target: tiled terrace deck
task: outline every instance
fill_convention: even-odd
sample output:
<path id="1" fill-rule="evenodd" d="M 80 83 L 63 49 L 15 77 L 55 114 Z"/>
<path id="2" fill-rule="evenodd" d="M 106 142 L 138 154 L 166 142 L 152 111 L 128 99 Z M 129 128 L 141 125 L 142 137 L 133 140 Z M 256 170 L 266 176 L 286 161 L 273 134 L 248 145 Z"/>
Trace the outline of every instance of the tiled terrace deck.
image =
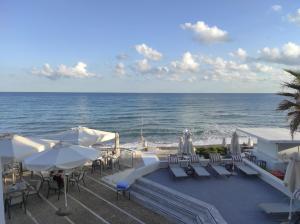
<path id="1" fill-rule="evenodd" d="M 241 174 L 228 178 L 211 176 L 210 178 L 197 178 L 191 177 L 184 179 L 174 180 L 167 169 L 160 169 L 146 176 L 146 178 L 186 194 L 213 205 L 217 208 L 226 221 L 231 224 L 250 224 L 259 223 L 268 224 L 279 223 L 283 220 L 282 217 L 271 217 L 266 215 L 258 206 L 259 203 L 268 202 L 289 202 L 289 199 L 283 194 L 257 177 L 248 177 Z M 288 217 L 284 217 L 285 220 Z"/>
<path id="2" fill-rule="evenodd" d="M 35 196 L 30 197 L 27 204 L 27 214 L 24 214 L 24 210 L 17 207 L 12 209 L 12 217 L 10 220 L 6 218 L 6 224 L 16 224 L 18 223 L 27 224 L 80 224 L 121 223 L 127 223 L 138 224 L 149 223 L 153 224 L 164 223 L 169 223 L 165 218 L 141 206 L 134 202 L 122 197 L 117 202 L 115 191 L 100 180 L 100 175 L 95 173 L 93 174 L 88 173 L 88 175 L 85 180 L 87 187 L 81 186 L 81 190 L 79 193 L 76 186 L 70 188 L 68 199 L 69 207 L 72 212 L 72 214 L 67 217 L 56 216 L 55 211 L 64 205 L 64 195 L 61 195 L 60 200 L 57 200 L 57 195 L 50 195 L 48 200 L 46 196 L 47 187 L 46 184 L 42 190 L 42 200 Z"/>

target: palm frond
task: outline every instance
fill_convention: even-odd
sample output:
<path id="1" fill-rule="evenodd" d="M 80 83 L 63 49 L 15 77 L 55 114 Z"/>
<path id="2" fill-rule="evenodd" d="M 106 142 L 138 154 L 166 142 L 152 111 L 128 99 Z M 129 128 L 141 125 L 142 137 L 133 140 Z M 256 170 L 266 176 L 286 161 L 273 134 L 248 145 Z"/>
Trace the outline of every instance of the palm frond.
<path id="1" fill-rule="evenodd" d="M 299 83 L 300 81 L 300 71 L 296 71 L 288 69 L 283 70 L 294 76 L 298 81 Z"/>
<path id="2" fill-rule="evenodd" d="M 283 92 L 278 92 L 277 95 L 289 97 L 296 99 L 300 96 L 299 93 L 295 93 Z"/>
<path id="3" fill-rule="evenodd" d="M 293 108 L 294 107 L 298 107 L 298 104 L 295 103 L 288 100 L 282 100 L 279 104 L 277 108 L 277 110 L 282 111 L 289 110 Z"/>
<path id="4" fill-rule="evenodd" d="M 290 131 L 293 139 L 294 135 L 294 134 L 297 130 L 300 124 L 300 113 L 299 111 L 295 111 L 291 117 L 290 115 Z"/>
<path id="5" fill-rule="evenodd" d="M 285 82 L 284 81 L 283 86 L 289 88 L 299 91 L 300 91 L 300 84 L 298 84 L 294 82 Z M 300 80 L 299 81 L 300 83 Z"/>

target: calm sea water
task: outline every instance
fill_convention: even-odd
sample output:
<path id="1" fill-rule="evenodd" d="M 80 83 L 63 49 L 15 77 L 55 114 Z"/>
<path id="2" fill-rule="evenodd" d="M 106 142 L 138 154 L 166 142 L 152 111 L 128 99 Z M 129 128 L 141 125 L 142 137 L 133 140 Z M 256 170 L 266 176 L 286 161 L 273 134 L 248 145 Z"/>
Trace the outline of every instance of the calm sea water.
<path id="1" fill-rule="evenodd" d="M 0 93 L 0 132 L 12 132 L 30 136 L 37 135 L 47 137 L 47 134 L 80 125 L 103 130 L 119 132 L 123 143 L 138 141 L 142 124 L 144 136 L 148 141 L 164 143 L 177 142 L 178 136 L 187 128 L 192 129 L 194 141 L 205 138 L 229 136 L 236 127 L 287 127 L 285 115 L 275 110 L 281 98 L 273 94 L 124 94 L 102 93 Z"/>

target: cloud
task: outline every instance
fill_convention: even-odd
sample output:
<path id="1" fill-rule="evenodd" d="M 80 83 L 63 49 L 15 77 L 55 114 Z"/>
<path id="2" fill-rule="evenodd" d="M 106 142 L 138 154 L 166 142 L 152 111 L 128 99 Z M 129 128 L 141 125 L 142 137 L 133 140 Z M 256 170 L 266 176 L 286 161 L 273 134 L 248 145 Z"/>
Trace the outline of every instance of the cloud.
<path id="1" fill-rule="evenodd" d="M 120 62 L 121 63 L 117 63 L 114 70 L 116 75 L 120 77 L 122 77 L 126 75 L 125 65 L 124 64 Z"/>
<path id="2" fill-rule="evenodd" d="M 239 48 L 234 52 L 229 53 L 230 56 L 235 57 L 242 60 L 245 60 L 247 57 L 248 56 L 246 51 L 244 49 L 240 48 Z"/>
<path id="3" fill-rule="evenodd" d="M 125 60 L 129 58 L 129 55 L 125 53 L 121 53 L 119 54 L 115 57 L 119 60 Z"/>
<path id="4" fill-rule="evenodd" d="M 196 61 L 195 57 L 189 52 L 185 52 L 183 55 L 181 60 L 179 61 L 175 61 L 171 62 L 171 66 L 173 70 L 174 73 L 183 73 L 192 72 L 192 73 L 197 71 L 199 67 L 199 65 Z"/>
<path id="5" fill-rule="evenodd" d="M 135 72 L 140 73 L 146 73 L 150 71 L 151 69 L 151 67 L 147 59 L 144 59 L 136 61 L 134 68 Z"/>
<path id="6" fill-rule="evenodd" d="M 272 7 L 271 5 L 271 10 L 275 12 L 280 12 L 282 10 L 282 6 L 280 5 L 273 5 Z"/>
<path id="7" fill-rule="evenodd" d="M 300 25 L 300 7 L 296 12 L 295 14 L 289 14 L 287 17 L 289 22 L 294 23 L 298 25 Z"/>
<path id="8" fill-rule="evenodd" d="M 140 45 L 136 45 L 135 48 L 137 52 L 147 58 L 147 59 L 157 61 L 161 59 L 162 58 L 162 54 L 156 50 L 150 47 L 145 44 L 138 44 Z"/>
<path id="9" fill-rule="evenodd" d="M 295 65 L 299 64 L 300 56 L 300 45 L 298 45 L 292 42 L 289 42 L 285 44 L 280 48 L 275 48 L 265 47 L 262 49 L 258 51 L 259 55 L 259 59 L 270 62 L 282 64 L 291 65 Z"/>
<path id="10" fill-rule="evenodd" d="M 202 21 L 199 21 L 194 24 L 190 23 L 185 23 L 182 25 L 181 26 L 182 29 L 187 30 L 191 30 L 194 34 L 197 40 L 203 43 L 212 43 L 225 42 L 229 40 L 228 33 L 227 31 L 219 29 L 217 26 L 210 27 Z"/>
<path id="11" fill-rule="evenodd" d="M 49 64 L 45 64 L 39 69 L 35 68 L 32 70 L 32 74 L 41 76 L 54 80 L 61 78 L 85 78 L 94 77 L 95 75 L 96 74 L 87 71 L 87 64 L 86 64 L 82 62 L 78 62 L 74 67 L 69 67 L 63 64 L 60 65 L 56 68 L 52 68 Z"/>

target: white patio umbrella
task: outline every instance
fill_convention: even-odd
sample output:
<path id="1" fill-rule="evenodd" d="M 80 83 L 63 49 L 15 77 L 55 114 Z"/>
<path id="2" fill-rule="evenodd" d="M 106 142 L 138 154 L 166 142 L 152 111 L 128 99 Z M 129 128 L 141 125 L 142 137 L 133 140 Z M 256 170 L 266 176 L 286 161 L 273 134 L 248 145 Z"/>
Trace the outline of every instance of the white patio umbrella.
<path id="1" fill-rule="evenodd" d="M 291 193 L 290 205 L 289 220 L 291 219 L 292 205 L 293 199 L 293 192 L 294 194 L 295 190 L 300 189 L 300 158 L 298 153 L 293 153 L 291 157 L 285 174 L 284 183 L 287 187 Z"/>
<path id="2" fill-rule="evenodd" d="M 116 138 L 116 133 L 92 129 L 80 126 L 78 127 L 72 128 L 66 131 L 65 131 L 47 136 L 53 139 L 72 144 L 76 145 L 89 146 L 93 145 L 94 144 L 107 141 L 112 140 Z"/>
<path id="3" fill-rule="evenodd" d="M 54 146 L 58 141 L 33 138 L 25 137 L 19 135 L 13 134 L 2 134 L 4 135 L 0 135 L 0 155 L 2 163 L 4 164 L 12 162 L 20 162 L 25 158 L 35 153 L 37 153 L 50 148 Z"/>
<path id="4" fill-rule="evenodd" d="M 239 138 L 236 132 L 234 132 L 232 137 L 231 140 L 230 150 L 232 154 L 236 154 L 236 155 L 241 153 L 241 150 L 239 142 Z"/>
<path id="5" fill-rule="evenodd" d="M 183 137 L 179 137 L 178 153 L 180 154 L 183 153 L 183 148 L 184 142 Z"/>
<path id="6" fill-rule="evenodd" d="M 26 158 L 23 162 L 25 167 L 30 170 L 37 171 L 63 170 L 67 170 L 75 168 L 84 165 L 86 162 L 97 159 L 99 156 L 99 151 L 92 148 L 77 145 L 73 145 L 57 144 L 56 146 L 49 150 L 44 151 Z M 68 210 L 66 187 L 66 177 L 64 179 L 65 209 Z M 66 210 L 65 215 L 68 213 Z"/>
<path id="7" fill-rule="evenodd" d="M 119 140 L 120 142 L 119 138 L 119 134 L 117 133 L 115 133 L 115 154 L 118 156 L 120 156 L 120 143 Z"/>
<path id="8" fill-rule="evenodd" d="M 184 140 L 183 143 L 183 153 L 187 154 L 191 154 L 193 150 L 192 148 L 193 148 L 192 142 L 191 133 L 189 130 L 185 130 L 183 140 Z"/>

